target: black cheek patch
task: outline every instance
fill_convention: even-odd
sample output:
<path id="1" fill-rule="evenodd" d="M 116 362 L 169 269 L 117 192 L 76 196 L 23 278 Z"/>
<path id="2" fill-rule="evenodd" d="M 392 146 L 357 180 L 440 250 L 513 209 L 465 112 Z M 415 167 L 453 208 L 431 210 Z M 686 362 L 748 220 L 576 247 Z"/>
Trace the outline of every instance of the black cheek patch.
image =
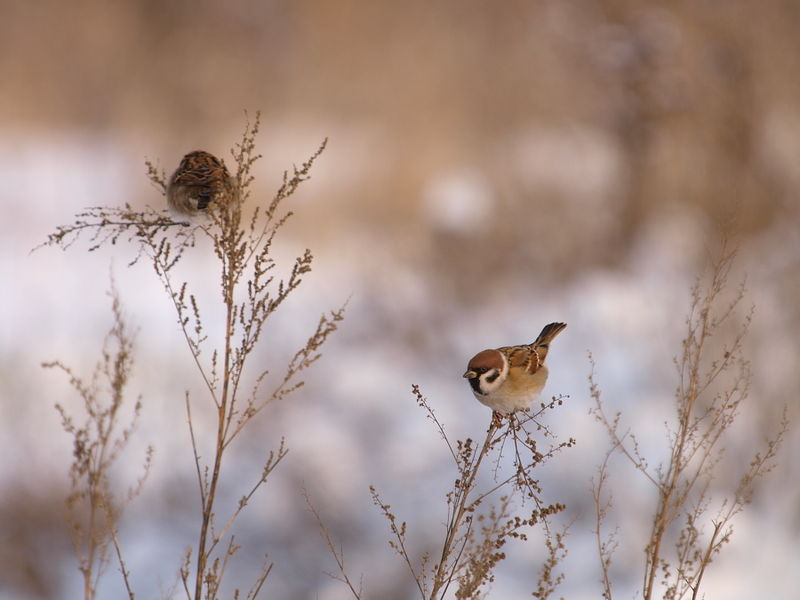
<path id="1" fill-rule="evenodd" d="M 487 383 L 492 383 L 498 378 L 500 373 L 497 371 L 491 375 L 485 378 Z"/>
<path id="2" fill-rule="evenodd" d="M 210 194 L 207 192 L 197 194 L 198 209 L 203 210 L 207 209 L 210 203 L 211 199 Z"/>

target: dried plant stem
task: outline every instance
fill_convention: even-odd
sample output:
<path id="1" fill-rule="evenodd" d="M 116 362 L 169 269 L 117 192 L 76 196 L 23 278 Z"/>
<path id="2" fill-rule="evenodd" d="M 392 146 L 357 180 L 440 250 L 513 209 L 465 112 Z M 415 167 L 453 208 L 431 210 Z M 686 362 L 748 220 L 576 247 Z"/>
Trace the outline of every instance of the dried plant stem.
<path id="1" fill-rule="evenodd" d="M 495 435 L 501 426 L 500 421 L 493 418 L 488 429 L 480 450 L 476 455 L 468 470 L 461 475 L 466 475 L 465 480 L 457 482 L 452 507 L 446 528 L 446 535 L 442 548 L 440 558 L 435 568 L 432 587 L 429 596 L 430 600 L 438 598 L 446 592 L 456 573 L 455 570 L 458 560 L 451 562 L 451 557 L 456 548 L 455 541 L 461 530 L 465 516 L 473 511 L 480 500 L 470 502 L 470 494 L 475 487 L 477 476 L 484 458 L 488 455 L 495 439 Z"/>
<path id="2" fill-rule="evenodd" d="M 677 430 L 666 472 L 659 479 L 659 495 L 650 538 L 646 550 L 646 559 L 643 590 L 645 599 L 653 598 L 657 572 L 662 565 L 662 545 L 667 528 L 679 515 L 695 483 L 703 473 L 703 464 L 711 459 L 713 446 L 724 430 L 725 424 L 712 421 L 711 426 L 704 430 L 698 430 L 701 422 L 695 421 L 695 408 L 701 394 L 728 365 L 732 355 L 725 356 L 718 368 L 714 367 L 706 380 L 701 383 L 701 371 L 705 346 L 719 320 L 712 322 L 712 313 L 714 301 L 723 288 L 728 276 L 733 258 L 732 254 L 723 257 L 714 270 L 706 293 L 702 298 L 697 287 L 693 293 L 695 300 L 694 308 L 699 312 L 698 319 L 689 316 L 689 334 L 684 342 L 684 354 L 680 364 L 681 384 L 677 409 L 678 419 Z M 690 461 L 700 451 L 700 464 L 687 474 Z M 702 441 L 694 447 L 689 448 L 689 439 L 696 439 L 700 435 Z M 741 347 L 741 341 L 747 326 L 735 342 L 735 347 Z M 730 315 L 731 307 L 719 318 L 724 319 Z M 688 383 L 682 376 L 688 371 Z"/>
<path id="3" fill-rule="evenodd" d="M 732 535 L 731 519 L 748 503 L 758 480 L 771 470 L 775 456 L 788 427 L 785 414 L 775 434 L 767 440 L 766 450 L 757 453 L 741 475 L 738 488 L 732 496 L 723 498 L 716 518 L 711 520 L 712 532 L 703 542 L 703 524 L 709 522 L 706 512 L 713 501 L 711 483 L 718 474 L 724 450 L 723 437 L 738 416 L 740 404 L 749 396 L 751 376 L 744 340 L 752 317 L 752 310 L 747 312 L 717 356 L 712 356 L 709 341 L 733 320 L 744 295 L 744 286 L 740 286 L 730 302 L 722 300 L 736 253 L 724 248 L 720 259 L 715 262 L 706 286 L 695 283 L 691 291 L 691 309 L 686 321 L 687 333 L 682 345 L 682 355 L 675 361 L 680 382 L 676 391 L 675 418 L 669 430 L 669 459 L 653 469 L 641 452 L 635 434 L 620 431 L 620 414 L 606 415 L 593 371 L 589 378 L 591 394 L 595 401 L 594 415 L 607 431 L 612 445 L 599 472 L 599 479 L 595 484 L 596 535 L 603 574 L 604 596 L 610 599 L 611 592 L 608 568 L 616 542 L 614 534 L 603 543 L 600 531 L 610 501 L 600 493 L 607 477 L 606 468 L 610 454 L 618 451 L 656 488 L 656 501 L 645 551 L 645 562 L 642 577 L 642 598 L 652 600 L 661 586 L 667 599 L 697 598 L 704 575 L 715 556 Z M 673 552 L 666 544 L 675 539 Z"/>
<path id="4" fill-rule="evenodd" d="M 129 600 L 135 600 L 135 595 L 130 580 L 130 573 L 127 568 L 120 544 L 116 525 L 111 517 L 112 513 L 110 507 L 104 507 L 104 511 L 107 521 L 106 525 L 108 529 L 111 542 L 113 546 L 124 584 Z"/>
<path id="5" fill-rule="evenodd" d="M 102 355 L 88 384 L 60 361 L 44 363 L 46 368 L 58 368 L 68 375 L 72 386 L 82 398 L 85 416 L 82 424 L 78 424 L 64 406 L 57 404 L 56 408 L 61 415 L 63 429 L 73 437 L 73 460 L 70 471 L 72 489 L 66 500 L 68 522 L 83 581 L 84 600 L 92 600 L 96 597 L 99 580 L 110 560 L 109 553 L 112 546 L 119 566 L 127 596 L 132 600 L 134 595 L 117 533 L 117 522 L 127 501 L 132 500 L 141 490 L 152 463 L 153 448 L 147 448 L 143 466 L 143 473 L 136 486 L 129 490 L 126 500 L 118 500 L 111 486 L 111 471 L 116 460 L 125 447 L 136 426 L 141 409 L 141 402 L 137 401 L 132 408 L 132 415 L 127 425 L 120 425 L 125 404 L 125 391 L 133 364 L 133 341 L 123 317 L 121 303 L 112 279 L 111 293 L 114 324 L 106 338 Z"/>
<path id="6" fill-rule="evenodd" d="M 215 523 L 227 450 L 264 407 L 291 394 L 303 385 L 300 375 L 321 356 L 320 349 L 342 320 L 344 308 L 321 317 L 314 332 L 290 360 L 283 376 L 277 378 L 269 395 L 259 389 L 269 372 L 265 369 L 258 371 L 252 391 L 243 397 L 239 385 L 268 320 L 310 271 L 313 258 L 309 249 L 295 260 L 288 278 L 281 280 L 272 274 L 276 265 L 271 253 L 274 237 L 292 214 L 288 211 L 281 215 L 282 205 L 310 176 L 311 167 L 327 145 L 324 141 L 304 164 L 283 176 L 283 183 L 269 202 L 254 208 L 250 219 L 242 220 L 243 202 L 250 197 L 251 169 L 260 156 L 255 153 L 255 138 L 261 122 L 258 114 L 252 123 L 248 120 L 240 142 L 231 150 L 236 164 L 234 183 L 213 199 L 195 225 L 175 222 L 162 210 L 135 211 L 130 207 L 93 207 L 76 216 L 75 223 L 57 228 L 44 244 L 68 247 L 87 231 L 92 243 L 91 250 L 122 240 L 132 241 L 139 251 L 131 264 L 147 256 L 174 307 L 183 337 L 208 394 L 207 398 L 216 426 L 211 439 L 201 439 L 194 422 L 197 407 L 187 390 L 184 397 L 200 502 L 197 546 L 186 550 L 179 574 L 188 600 L 215 600 L 220 596 L 222 581 L 238 548 L 232 530 L 235 520 L 288 452 L 283 438 L 277 451 L 270 452 L 255 483 L 246 491 L 218 531 Z M 189 281 L 177 281 L 174 270 L 186 253 L 195 249 L 196 235 L 210 243 L 220 275 L 221 305 L 215 306 L 224 316 L 223 344 L 212 347 L 200 315 L 205 313 Z M 256 599 L 273 565 L 266 558 L 246 597 Z M 167 189 L 165 173 L 147 161 L 147 176 L 162 193 Z M 86 569 L 87 589 L 94 589 L 93 570 Z M 89 560 L 95 564 L 97 548 L 89 545 Z M 202 352 L 210 349 L 210 365 L 203 359 Z M 90 511 L 90 524 L 94 527 L 98 517 Z M 242 594 L 237 586 L 232 593 L 235 599 Z M 122 562 L 123 578 L 128 581 L 127 570 Z"/>
<path id="7" fill-rule="evenodd" d="M 234 309 L 233 296 L 235 280 L 230 275 L 236 271 L 229 266 L 224 272 L 229 275 L 225 283 L 225 292 L 224 296 L 226 311 L 224 360 L 223 367 L 222 392 L 217 409 L 217 429 L 213 468 L 207 494 L 204 494 L 204 500 L 201 504 L 202 512 L 200 531 L 197 550 L 197 560 L 195 588 L 195 599 L 202 599 L 202 591 L 203 579 L 200 575 L 205 573 L 209 555 L 206 549 L 207 539 L 212 521 L 214 504 L 216 497 L 225 444 L 225 432 L 229 409 L 228 404 L 229 387 L 231 378 L 231 349 L 233 333 L 233 313 Z M 236 260 L 228 247 L 227 260 L 229 264 Z"/>
<path id="8" fill-rule="evenodd" d="M 447 515 L 443 540 L 437 554 L 438 558 L 429 568 L 430 558 L 429 553 L 423 554 L 419 570 L 415 567 L 406 542 L 408 523 L 398 520 L 387 503 L 383 502 L 375 488 L 370 486 L 373 501 L 387 520 L 392 534 L 389 545 L 404 561 L 423 600 L 440 600 L 446 597 L 451 587 L 456 584 L 455 599 L 464 600 L 479 597 L 482 587 L 494 580 L 494 569 L 506 556 L 502 549 L 509 539 L 527 540 L 526 530 L 545 521 L 551 515 L 564 510 L 564 504 L 546 504 L 541 501 L 539 484 L 533 477 L 533 469 L 560 450 L 574 444 L 574 440 L 555 444 L 545 453 L 539 452 L 531 436 L 524 428 L 525 423 L 535 420 L 543 412 L 562 404 L 562 398 L 554 398 L 552 402 L 542 405 L 539 412 L 521 418 L 513 414 L 506 419 L 494 413 L 481 445 L 475 444 L 471 438 L 451 443 L 444 428 L 418 386 L 414 385 L 412 391 L 418 404 L 434 424 L 446 445 L 456 470 L 454 485 L 446 494 Z M 534 596 L 545 599 L 563 579 L 563 574 L 556 574 L 557 566 L 566 553 L 562 533 L 553 537 L 545 526 L 548 558 L 542 568 Z M 504 444 L 508 439 L 514 448 L 514 471 L 506 477 L 498 477 Z M 496 457 L 494 470 L 495 482 L 486 489 L 479 490 L 480 474 L 485 471 L 486 460 L 492 456 Z M 526 516 L 517 516 L 512 509 L 512 497 L 531 500 L 537 507 Z M 506 489 L 507 493 L 500 496 L 497 505 L 480 510 L 489 497 Z"/>
<path id="9" fill-rule="evenodd" d="M 313 504 L 305 487 L 302 491 L 305 502 L 315 519 L 329 551 L 334 558 L 339 571 L 339 575 L 335 575 L 328 572 L 325 573 L 332 578 L 342 582 L 347 586 L 353 597 L 357 600 L 361 600 L 363 591 L 362 584 L 356 589 L 349 577 L 346 571 L 343 551 L 334 544 L 330 532 L 321 517 L 319 512 Z"/>
<path id="10" fill-rule="evenodd" d="M 169 276 L 168 273 L 170 267 L 161 254 L 157 254 L 153 259 L 155 269 L 178 315 L 182 316 L 184 310 L 183 305 L 185 290 L 183 289 L 179 292 L 174 288 L 172 280 Z M 179 318 L 179 324 L 183 335 L 198 371 L 215 404 L 219 407 L 219 402 L 216 396 L 216 390 L 203 365 L 200 360 L 200 354 L 199 345 L 192 338 L 188 326 L 188 319 L 183 318 Z"/>
<path id="11" fill-rule="evenodd" d="M 612 587 L 610 573 L 610 568 L 612 557 L 617 545 L 616 530 L 603 538 L 603 523 L 607 516 L 612 501 L 605 496 L 604 489 L 608 479 L 608 463 L 618 447 L 614 444 L 606 453 L 604 460 L 598 469 L 597 479 L 592 479 L 592 488 L 595 511 L 595 527 L 594 531 L 598 556 L 600 560 L 602 577 L 601 582 L 603 587 L 602 596 L 604 600 L 612 600 Z"/>

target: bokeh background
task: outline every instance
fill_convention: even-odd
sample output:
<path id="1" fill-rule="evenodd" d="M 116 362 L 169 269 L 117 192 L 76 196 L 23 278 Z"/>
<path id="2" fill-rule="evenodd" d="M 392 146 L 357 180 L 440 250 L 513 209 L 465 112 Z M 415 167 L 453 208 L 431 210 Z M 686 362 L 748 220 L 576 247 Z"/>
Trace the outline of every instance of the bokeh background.
<path id="1" fill-rule="evenodd" d="M 467 359 L 481 348 L 528 342 L 551 320 L 570 324 L 553 346 L 548 394 L 569 394 L 569 401 L 546 419 L 553 432 L 579 442 L 541 470 L 546 498 L 569 505 L 563 521 L 571 523 L 562 594 L 569 598 L 599 598 L 590 481 L 609 443 L 588 410 L 589 349 L 607 406 L 642 436 L 653 463 L 663 459 L 679 354 L 691 284 L 718 254 L 724 231 L 740 251 L 731 283 L 748 282 L 743 309 L 756 308 L 747 348 L 753 371 L 752 394 L 730 439 L 715 493 L 730 491 L 736 471 L 774 428 L 784 404 L 798 421 L 800 335 L 800 11 L 795 1 L 655 2 L 604 0 L 354 2 L 344 0 L 191 2 L 3 1 L 0 25 L 0 203 L 0 279 L 3 291 L 0 330 L 0 598 L 76 598 L 82 589 L 63 520 L 71 447 L 53 405 L 79 406 L 64 377 L 39 365 L 57 357 L 89 377 L 112 319 L 107 291 L 113 272 L 130 324 L 138 329 L 132 398 L 143 395 L 143 420 L 115 475 L 123 491 L 140 472 L 144 447 L 156 446 L 155 464 L 144 492 L 128 509 L 120 531 L 139 598 L 173 596 L 183 550 L 193 542 L 199 508 L 182 399 L 184 389 L 200 391 L 169 302 L 147 263 L 127 268 L 134 249 L 124 244 L 90 254 L 81 241 L 68 251 L 32 248 L 86 205 L 162 206 L 163 199 L 143 174 L 146 157 L 170 172 L 184 153 L 200 147 L 225 157 L 245 126 L 244 110 L 263 113 L 254 201 L 270 199 L 284 170 L 305 160 L 327 136 L 330 145 L 290 205 L 297 212 L 275 247 L 284 269 L 307 246 L 316 254 L 316 268 L 273 323 L 261 357 L 275 372 L 312 331 L 319 313 L 349 301 L 346 320 L 296 396 L 268 411 L 236 449 L 225 484 L 230 506 L 259 472 L 259 461 L 285 434 L 290 453 L 237 531 L 244 548 L 231 581 L 245 587 L 265 552 L 276 562 L 266 590 L 274 598 L 346 598 L 346 588 L 323 573 L 336 568 L 300 495 L 305 487 L 371 598 L 414 598 L 404 564 L 387 548 L 388 529 L 368 497 L 371 483 L 409 524 L 415 552 L 440 540 L 445 511 L 443 496 L 452 481 L 448 452 L 409 392 L 418 382 L 453 438 L 480 437 L 490 418 L 460 377 Z M 792 598 L 800 583 L 800 430 L 795 427 L 751 507 L 736 518 L 733 538 L 704 580 L 709 599 Z M 656 494 L 620 459 L 612 465 L 615 500 L 609 524 L 621 526 L 613 573 L 618 597 L 633 597 L 640 580 L 645 532 Z M 497 599 L 529 596 L 543 553 L 534 541 L 513 547 L 490 592 Z M 206 326 L 218 326 L 215 265 L 210 254 L 189 257 L 181 273 L 207 294 Z M 101 598 L 122 597 L 113 566 L 101 586 Z"/>

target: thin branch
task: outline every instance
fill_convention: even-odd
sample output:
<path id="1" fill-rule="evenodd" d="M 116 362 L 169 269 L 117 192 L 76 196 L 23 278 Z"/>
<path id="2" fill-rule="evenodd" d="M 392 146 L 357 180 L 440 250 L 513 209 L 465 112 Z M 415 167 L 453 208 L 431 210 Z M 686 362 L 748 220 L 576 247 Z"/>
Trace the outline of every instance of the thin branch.
<path id="1" fill-rule="evenodd" d="M 349 577 L 346 570 L 343 552 L 341 548 L 337 549 L 331 537 L 329 530 L 323 521 L 317 509 L 313 504 L 305 487 L 303 487 L 301 492 L 308 508 L 316 520 L 320 533 L 323 538 L 330 553 L 333 557 L 337 565 L 340 575 L 338 576 L 328 573 L 327 574 L 335 580 L 343 582 L 349 589 L 353 597 L 357 600 L 361 600 L 363 591 L 360 583 L 358 589 L 356 589 Z"/>

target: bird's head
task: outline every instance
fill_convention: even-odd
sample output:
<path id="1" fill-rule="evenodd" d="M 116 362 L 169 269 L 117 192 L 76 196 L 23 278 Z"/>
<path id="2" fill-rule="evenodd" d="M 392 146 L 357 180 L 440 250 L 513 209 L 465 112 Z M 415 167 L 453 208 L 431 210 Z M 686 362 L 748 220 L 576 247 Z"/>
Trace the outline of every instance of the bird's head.
<path id="1" fill-rule="evenodd" d="M 490 394 L 499 388 L 505 380 L 508 373 L 508 362 L 502 353 L 497 350 L 484 350 L 475 355 L 468 363 L 467 371 L 464 373 L 463 377 L 468 379 L 471 386 L 475 394 L 484 395 Z"/>

